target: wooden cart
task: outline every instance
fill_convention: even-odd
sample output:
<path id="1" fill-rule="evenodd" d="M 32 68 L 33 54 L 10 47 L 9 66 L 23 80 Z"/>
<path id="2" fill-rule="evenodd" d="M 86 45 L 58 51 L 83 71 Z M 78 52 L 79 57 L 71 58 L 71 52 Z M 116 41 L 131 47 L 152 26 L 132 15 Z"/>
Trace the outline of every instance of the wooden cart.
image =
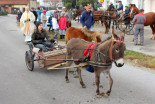
<path id="1" fill-rule="evenodd" d="M 33 46 L 31 42 L 27 44 L 29 45 L 29 49 L 30 50 L 26 51 L 25 55 L 25 59 L 26 65 L 28 69 L 28 70 L 33 71 L 34 67 L 34 61 L 38 61 L 38 62 L 40 68 L 44 68 L 49 66 L 59 64 L 61 63 L 63 65 L 65 64 L 65 60 L 66 56 L 65 58 L 66 52 L 66 48 L 63 46 L 58 46 L 60 45 L 54 46 L 54 47 L 53 51 L 43 52 L 43 51 L 38 49 L 38 52 L 36 51 L 37 49 L 33 48 Z M 51 50 L 49 49 L 48 49 L 46 50 Z"/>

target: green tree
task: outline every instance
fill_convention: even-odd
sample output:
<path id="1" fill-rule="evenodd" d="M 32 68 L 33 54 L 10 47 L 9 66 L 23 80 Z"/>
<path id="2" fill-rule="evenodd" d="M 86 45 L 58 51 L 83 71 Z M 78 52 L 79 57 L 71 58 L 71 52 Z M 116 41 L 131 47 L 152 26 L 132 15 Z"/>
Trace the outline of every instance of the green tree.
<path id="1" fill-rule="evenodd" d="M 98 0 L 78 0 L 77 4 L 80 5 L 81 4 L 86 5 L 87 3 L 91 3 L 93 6 L 95 2 L 98 2 Z"/>
<path id="2" fill-rule="evenodd" d="M 68 6 L 68 5 L 72 7 L 69 7 L 69 10 L 70 8 L 74 8 L 76 4 L 76 2 L 77 0 L 63 0 L 65 7 L 67 8 L 66 6 Z M 69 3 L 69 4 L 68 3 Z M 71 4 L 71 5 L 70 5 Z"/>
<path id="3" fill-rule="evenodd" d="M 65 4 L 65 7 L 68 9 L 74 8 L 72 6 L 72 3 L 69 3 L 69 2 Z"/>

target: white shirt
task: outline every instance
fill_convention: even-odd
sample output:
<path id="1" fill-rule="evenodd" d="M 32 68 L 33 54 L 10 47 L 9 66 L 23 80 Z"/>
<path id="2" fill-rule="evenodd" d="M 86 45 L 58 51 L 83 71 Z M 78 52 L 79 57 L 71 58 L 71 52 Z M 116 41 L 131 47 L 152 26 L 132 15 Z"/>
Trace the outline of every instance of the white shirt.
<path id="1" fill-rule="evenodd" d="M 56 18 L 52 18 L 52 23 L 53 29 L 58 29 L 59 27 L 58 22 L 57 24 L 57 19 Z"/>

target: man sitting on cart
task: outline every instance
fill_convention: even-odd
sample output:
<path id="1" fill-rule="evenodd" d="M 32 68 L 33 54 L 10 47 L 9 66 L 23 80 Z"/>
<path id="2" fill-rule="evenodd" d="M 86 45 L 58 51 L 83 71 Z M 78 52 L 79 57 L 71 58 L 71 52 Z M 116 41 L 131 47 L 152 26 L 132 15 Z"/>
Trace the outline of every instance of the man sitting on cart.
<path id="1" fill-rule="evenodd" d="M 47 34 L 45 29 L 43 29 L 43 27 L 42 22 L 39 22 L 39 20 L 36 24 L 36 29 L 34 33 L 32 35 L 32 42 L 35 47 L 41 49 L 45 52 L 47 52 L 46 46 L 47 47 L 51 49 L 52 51 L 54 46 L 53 45 L 53 44 L 55 41 L 55 40 L 50 38 L 48 34 Z"/>

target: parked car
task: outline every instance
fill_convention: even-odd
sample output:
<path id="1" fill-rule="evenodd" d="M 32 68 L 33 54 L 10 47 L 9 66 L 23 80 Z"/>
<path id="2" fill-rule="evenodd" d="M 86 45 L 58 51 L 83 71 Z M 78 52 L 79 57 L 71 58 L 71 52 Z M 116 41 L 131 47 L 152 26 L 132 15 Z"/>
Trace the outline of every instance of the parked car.
<path id="1" fill-rule="evenodd" d="M 46 16 L 48 20 L 49 18 L 52 13 L 53 15 L 55 10 L 50 10 L 46 12 Z M 47 27 L 50 23 L 49 24 L 47 20 Z"/>
<path id="2" fill-rule="evenodd" d="M 62 7 L 58 7 L 57 9 L 61 14 L 62 10 Z"/>

